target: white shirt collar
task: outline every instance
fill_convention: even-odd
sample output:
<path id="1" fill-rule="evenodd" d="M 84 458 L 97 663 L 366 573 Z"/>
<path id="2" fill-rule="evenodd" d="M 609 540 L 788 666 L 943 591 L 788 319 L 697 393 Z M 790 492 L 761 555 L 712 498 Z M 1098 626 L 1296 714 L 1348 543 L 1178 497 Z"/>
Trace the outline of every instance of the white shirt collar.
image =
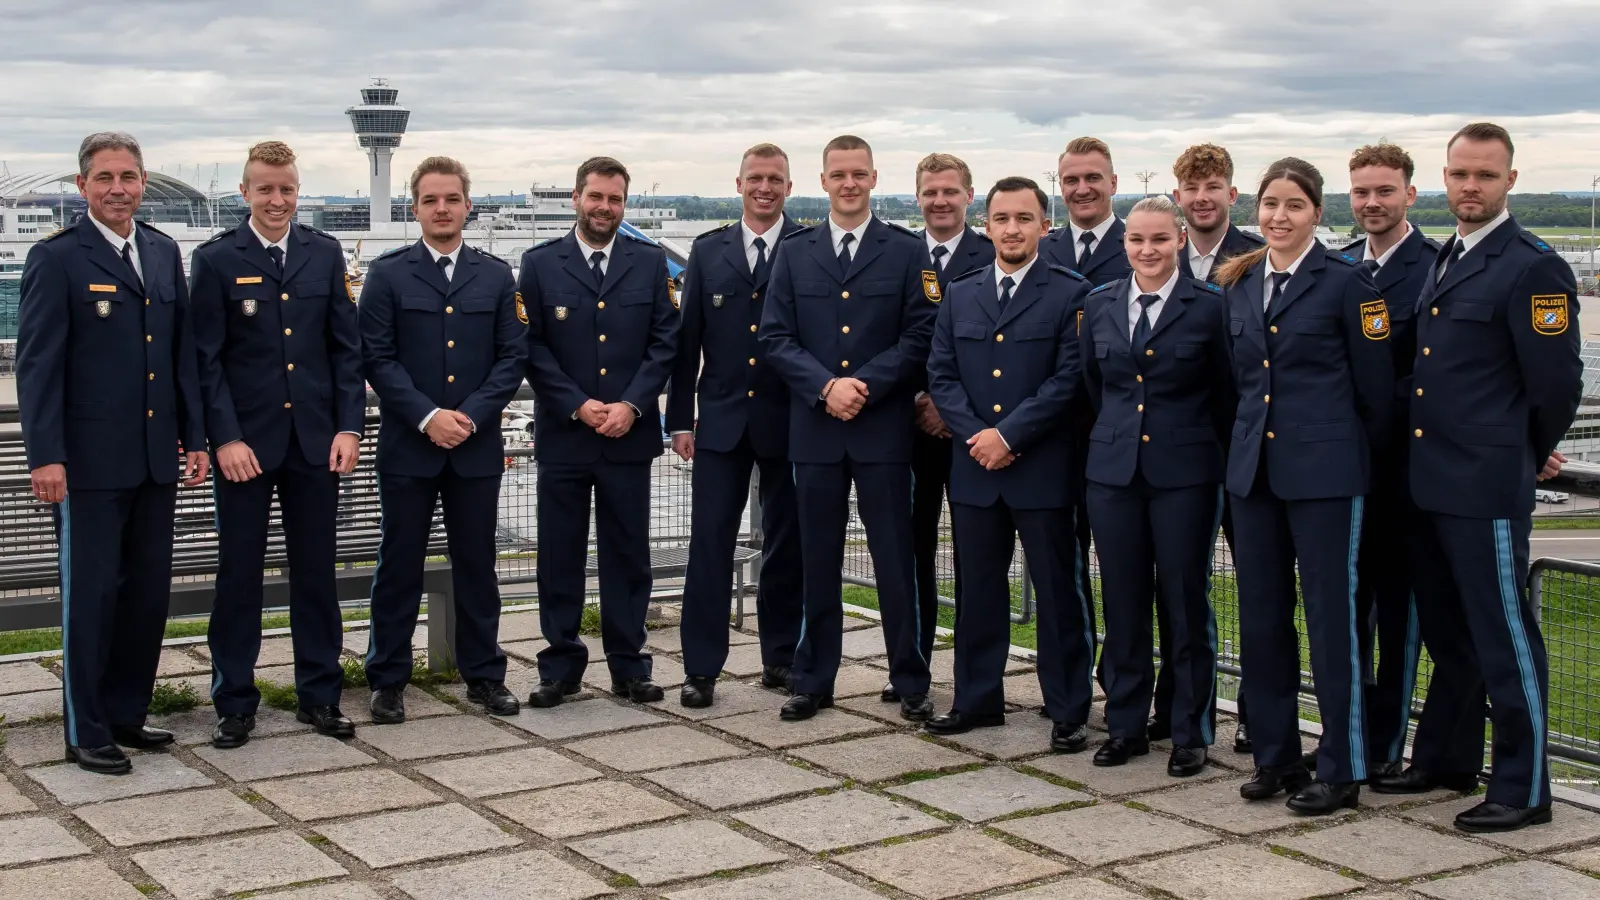
<path id="1" fill-rule="evenodd" d="M 132 253 L 137 254 L 137 243 L 132 239 L 136 231 L 130 231 L 129 237 L 125 238 L 115 232 L 108 226 L 103 223 L 90 212 L 87 216 L 96 229 L 102 234 L 111 245 L 113 250 L 120 256 L 124 245 L 131 245 Z M 134 224 L 135 230 L 138 225 Z"/>
<path id="2" fill-rule="evenodd" d="M 1096 249 L 1116 220 L 1114 213 L 1090 229 L 1084 229 L 1069 221 L 1069 226 L 1075 247 L 1079 246 L 1085 232 L 1092 232 L 1094 236 L 1094 245 Z"/>
<path id="3" fill-rule="evenodd" d="M 1402 236 L 1393 245 L 1380 256 L 1374 256 L 1370 235 L 1364 243 L 1363 261 L 1376 260 L 1380 269 L 1390 260 L 1396 251 L 1409 235 L 1411 228 L 1408 221 L 1402 219 Z"/>
<path id="4" fill-rule="evenodd" d="M 265 248 L 276 246 L 287 255 L 288 240 L 292 227 L 286 230 L 282 238 L 275 242 L 268 239 L 256 228 L 253 218 L 247 219 L 249 227 L 252 232 Z"/>
<path id="5" fill-rule="evenodd" d="M 574 235 L 583 252 L 585 264 L 596 250 L 605 255 L 601 265 L 608 263 L 612 254 L 616 238 L 615 231 L 610 240 L 602 247 L 591 247 L 574 228 Z"/>
<path id="6" fill-rule="evenodd" d="M 1510 219 L 1511 216 L 1508 205 L 1488 224 L 1469 235 L 1461 235 L 1458 228 L 1456 237 L 1464 247 L 1463 252 L 1469 251 L 1497 228 Z"/>
<path id="7" fill-rule="evenodd" d="M 1264 276 L 1270 283 L 1270 276 L 1277 272 L 1286 272 L 1292 275 L 1297 271 L 1298 267 L 1319 243 L 1314 237 L 1302 253 L 1285 269 L 1276 269 L 1272 266 L 1270 254 L 1266 257 L 1266 265 L 1264 269 Z"/>
<path id="8" fill-rule="evenodd" d="M 425 241 L 423 242 L 435 264 L 442 258 L 448 258 L 452 267 L 458 261 L 461 251 L 464 246 L 464 241 L 458 244 L 454 251 L 448 254 L 442 253 Z"/>
<path id="9" fill-rule="evenodd" d="M 939 242 L 928 230 L 924 232 L 925 241 L 931 256 L 935 248 L 943 245 L 948 251 L 943 260 L 934 259 L 941 269 L 953 257 L 959 244 L 965 235 L 964 228 L 948 241 Z"/>
<path id="10" fill-rule="evenodd" d="M 1014 272 L 1008 273 L 1002 270 L 997 259 L 993 267 L 997 298 L 1004 290 L 1000 283 L 1002 279 L 1009 277 L 1013 279 L 1013 297 L 1015 292 L 1023 283 L 1032 266 L 1039 260 L 1037 252 L 1034 257 L 1024 264 Z"/>
<path id="11" fill-rule="evenodd" d="M 854 235 L 853 248 L 850 252 L 852 260 L 864 238 L 865 232 L 872 219 L 870 215 L 859 225 L 855 228 L 847 231 L 835 222 L 830 215 L 828 221 L 834 254 L 837 255 L 841 248 L 843 236 L 847 234 Z"/>
<path id="12" fill-rule="evenodd" d="M 1173 273 L 1165 283 L 1155 292 L 1162 302 L 1169 298 L 1181 274 L 1181 270 L 1175 269 Z M 1130 274 L 1128 295 L 1131 303 L 1137 306 L 1137 298 L 1145 292 L 1140 290 L 1136 276 Z"/>
<path id="13" fill-rule="evenodd" d="M 783 222 L 781 216 L 766 232 L 755 232 L 749 222 L 741 219 L 741 229 L 743 242 L 746 249 L 754 258 L 754 240 L 758 237 L 763 239 L 770 259 L 781 230 Z"/>

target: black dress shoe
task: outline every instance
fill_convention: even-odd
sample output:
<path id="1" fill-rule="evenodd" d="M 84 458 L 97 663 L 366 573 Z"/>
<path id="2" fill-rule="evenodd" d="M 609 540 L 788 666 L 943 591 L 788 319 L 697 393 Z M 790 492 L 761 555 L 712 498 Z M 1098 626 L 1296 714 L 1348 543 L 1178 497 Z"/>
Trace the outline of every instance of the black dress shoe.
<path id="1" fill-rule="evenodd" d="M 154 749 L 171 745 L 174 741 L 173 732 L 145 726 L 135 727 L 115 727 L 111 729 L 114 742 L 120 746 L 143 750 Z"/>
<path id="2" fill-rule="evenodd" d="M 1051 749 L 1056 752 L 1069 753 L 1078 753 L 1088 748 L 1088 731 L 1085 725 L 1059 722 L 1053 725 L 1050 740 Z"/>
<path id="3" fill-rule="evenodd" d="M 132 763 L 122 749 L 114 745 L 95 748 L 74 747 L 67 745 L 65 757 L 67 761 L 76 762 L 81 769 L 95 774 L 122 775 L 132 771 Z"/>
<path id="4" fill-rule="evenodd" d="M 693 676 L 688 676 L 680 690 L 680 705 L 686 708 L 707 708 L 712 706 L 714 702 L 714 692 L 717 679 L 713 677 Z"/>
<path id="5" fill-rule="evenodd" d="M 1390 778 L 1400 775 L 1405 767 L 1401 760 L 1389 761 L 1391 762 L 1368 764 L 1368 783 L 1381 778 Z"/>
<path id="6" fill-rule="evenodd" d="M 1343 782 L 1339 783 L 1319 781 L 1313 782 L 1290 795 L 1286 803 L 1289 809 L 1305 815 L 1328 815 L 1344 808 L 1354 809 L 1358 807 L 1360 787 L 1356 782 Z"/>
<path id="7" fill-rule="evenodd" d="M 1548 802 L 1540 806 L 1525 808 L 1512 807 L 1490 802 L 1484 802 L 1457 815 L 1453 823 L 1458 830 L 1474 833 L 1484 833 L 1512 831 L 1532 825 L 1547 824 L 1552 821 L 1551 807 Z"/>
<path id="8" fill-rule="evenodd" d="M 1240 795 L 1244 800 L 1259 800 L 1271 798 L 1281 792 L 1287 791 L 1292 794 L 1311 782 L 1312 777 L 1298 760 L 1285 766 L 1258 767 L 1253 778 L 1240 787 Z"/>
<path id="9" fill-rule="evenodd" d="M 927 722 L 934 714 L 934 705 L 927 694 L 904 695 L 900 701 L 900 715 L 902 719 L 914 722 Z"/>
<path id="10" fill-rule="evenodd" d="M 486 679 L 469 682 L 467 700 L 482 707 L 492 715 L 507 717 L 516 716 L 520 710 L 520 703 L 514 694 L 507 689 L 503 681 Z"/>
<path id="11" fill-rule="evenodd" d="M 787 721 L 799 721 L 811 719 L 820 709 L 829 708 L 834 705 L 833 697 L 803 693 L 792 696 L 782 707 L 780 713 L 780 718 Z"/>
<path id="12" fill-rule="evenodd" d="M 1169 739 L 1172 733 L 1170 720 L 1165 720 L 1158 717 L 1151 717 L 1147 724 L 1147 739 L 1151 742 L 1155 742 Z"/>
<path id="13" fill-rule="evenodd" d="M 939 735 L 951 735 L 965 733 L 976 728 L 999 727 L 1005 724 L 1005 714 L 974 714 L 952 709 L 948 713 L 935 716 L 927 720 L 923 727 L 929 733 Z"/>
<path id="14" fill-rule="evenodd" d="M 1247 724 L 1242 721 L 1238 723 L 1233 745 L 1233 752 L 1240 754 L 1250 754 L 1253 750 L 1253 745 L 1249 735 Z"/>
<path id="15" fill-rule="evenodd" d="M 254 715 L 242 716 L 238 714 L 220 717 L 214 730 L 212 744 L 217 749 L 234 749 L 244 746 L 249 740 L 256 723 Z"/>
<path id="16" fill-rule="evenodd" d="M 894 703 L 899 702 L 900 698 L 899 694 L 891 683 L 886 683 L 880 692 L 880 701 L 886 703 Z"/>
<path id="17" fill-rule="evenodd" d="M 1425 793 L 1438 788 L 1443 788 L 1465 794 L 1476 789 L 1478 782 L 1477 774 L 1471 773 L 1432 773 L 1411 765 L 1398 774 L 1371 777 L 1368 784 L 1375 792 L 1385 794 L 1412 794 Z"/>
<path id="18" fill-rule="evenodd" d="M 1134 738 L 1112 737 L 1097 749 L 1093 758 L 1093 765 L 1100 767 L 1111 767 L 1125 765 L 1133 756 L 1143 756 L 1148 754 L 1150 741 L 1146 738 Z"/>
<path id="19" fill-rule="evenodd" d="M 772 689 L 790 690 L 792 685 L 791 666 L 764 666 L 761 681 L 762 687 Z"/>
<path id="20" fill-rule="evenodd" d="M 613 681 L 611 688 L 612 693 L 617 696 L 625 697 L 637 703 L 645 703 L 661 701 L 664 697 L 664 690 L 648 677 L 620 681 Z"/>
<path id="21" fill-rule="evenodd" d="M 374 724 L 399 724 L 405 722 L 406 716 L 403 696 L 404 685 L 380 688 L 373 691 L 370 702 L 371 717 Z"/>
<path id="22" fill-rule="evenodd" d="M 581 686 L 579 682 L 570 682 L 547 680 L 543 680 L 530 693 L 527 703 L 530 707 L 539 708 L 551 708 L 561 705 L 567 696 L 573 695 L 579 692 Z"/>
<path id="23" fill-rule="evenodd" d="M 318 734 L 337 738 L 347 738 L 355 736 L 355 729 L 353 723 L 345 717 L 337 706 L 326 705 L 299 709 L 296 714 L 297 721 L 303 724 L 310 724 Z"/>
<path id="24" fill-rule="evenodd" d="M 1198 748 L 1174 748 L 1169 758 L 1167 769 L 1169 775 L 1175 777 L 1188 777 L 1201 773 L 1208 759 L 1208 750 L 1202 746 Z"/>

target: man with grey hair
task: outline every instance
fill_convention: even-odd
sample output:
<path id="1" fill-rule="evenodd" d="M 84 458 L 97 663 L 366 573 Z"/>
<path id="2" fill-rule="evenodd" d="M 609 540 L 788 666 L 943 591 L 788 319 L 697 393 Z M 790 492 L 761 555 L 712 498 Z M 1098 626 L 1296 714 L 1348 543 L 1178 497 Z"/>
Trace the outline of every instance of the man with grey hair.
<path id="1" fill-rule="evenodd" d="M 123 747 L 147 750 L 171 744 L 173 734 L 144 725 L 153 690 L 170 593 L 176 487 L 203 484 L 209 466 L 181 255 L 175 241 L 135 219 L 147 178 L 138 144 L 130 135 L 110 132 L 91 135 L 80 145 L 77 187 L 88 203 L 88 214 L 31 249 L 23 272 L 16 381 L 32 492 L 39 501 L 52 504 L 58 537 L 63 620 L 64 722 L 66 759 L 93 773 L 122 774 L 132 769 Z"/>

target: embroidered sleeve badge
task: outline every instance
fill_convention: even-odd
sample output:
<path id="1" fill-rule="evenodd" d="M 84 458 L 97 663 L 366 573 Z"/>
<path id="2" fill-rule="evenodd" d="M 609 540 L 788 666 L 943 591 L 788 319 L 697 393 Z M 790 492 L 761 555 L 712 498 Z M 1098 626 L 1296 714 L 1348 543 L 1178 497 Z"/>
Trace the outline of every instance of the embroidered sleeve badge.
<path id="1" fill-rule="evenodd" d="M 525 325 L 529 324 L 529 319 L 523 299 L 520 292 L 515 292 L 515 310 L 518 320 Z"/>
<path id="2" fill-rule="evenodd" d="M 1532 297 L 1532 326 L 1537 333 L 1547 335 L 1558 335 L 1564 333 L 1568 327 L 1569 317 L 1568 305 L 1569 299 L 1565 293 L 1553 295 L 1536 295 Z"/>
<path id="3" fill-rule="evenodd" d="M 1384 301 L 1380 299 L 1362 304 L 1360 308 L 1363 334 L 1369 339 L 1376 340 L 1382 340 L 1388 337 L 1390 329 L 1389 317 L 1387 307 Z"/>
<path id="4" fill-rule="evenodd" d="M 926 297 L 930 302 L 939 303 L 942 298 L 938 282 L 937 274 L 933 271 L 923 270 L 922 275 L 922 283 L 924 292 Z"/>

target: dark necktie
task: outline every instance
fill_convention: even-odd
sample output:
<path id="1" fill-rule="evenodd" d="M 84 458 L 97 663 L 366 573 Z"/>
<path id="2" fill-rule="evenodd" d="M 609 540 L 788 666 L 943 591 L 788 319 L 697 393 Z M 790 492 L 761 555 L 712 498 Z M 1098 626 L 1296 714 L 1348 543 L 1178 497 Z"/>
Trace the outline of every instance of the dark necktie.
<path id="1" fill-rule="evenodd" d="M 1458 263 L 1465 250 L 1464 242 L 1458 237 L 1453 237 L 1450 252 L 1446 263 L 1439 266 L 1436 279 L 1436 285 L 1442 281 L 1448 268 L 1453 267 Z"/>
<path id="2" fill-rule="evenodd" d="M 1270 276 L 1272 283 L 1272 289 L 1267 304 L 1267 311 L 1271 312 L 1283 294 L 1284 288 L 1293 273 L 1285 272 L 1273 272 Z"/>
<path id="3" fill-rule="evenodd" d="M 1370 276 L 1375 277 L 1382 265 L 1375 259 L 1363 261 L 1362 266 Z"/>
<path id="4" fill-rule="evenodd" d="M 945 259 L 949 254 L 949 248 L 942 244 L 937 246 L 931 251 L 932 259 L 938 269 L 942 272 L 945 265 Z"/>
<path id="5" fill-rule="evenodd" d="M 1012 298 L 1012 292 L 1015 285 L 1014 279 L 1009 275 L 1002 278 L 1000 283 L 1002 290 L 999 299 L 999 306 L 1002 313 Z"/>
<path id="6" fill-rule="evenodd" d="M 284 252 L 280 246 L 272 245 L 267 248 L 267 252 L 273 262 L 280 277 L 282 276 L 284 268 Z"/>
<path id="7" fill-rule="evenodd" d="M 1150 293 L 1138 295 L 1137 301 L 1141 308 L 1140 314 L 1133 331 L 1130 343 L 1136 357 L 1144 356 L 1145 347 L 1151 332 L 1150 306 L 1161 299 L 1159 294 Z"/>
<path id="8" fill-rule="evenodd" d="M 589 258 L 590 265 L 594 278 L 597 290 L 603 285 L 604 275 L 601 265 L 605 258 L 604 252 L 600 251 L 594 251 Z"/>
<path id="9" fill-rule="evenodd" d="M 134 281 L 139 287 L 140 294 L 145 293 L 141 274 L 133 259 L 131 251 L 131 241 L 122 245 L 121 257 L 133 277 Z"/>
<path id="10" fill-rule="evenodd" d="M 841 274 L 847 274 L 850 268 L 851 262 L 850 246 L 855 241 L 855 236 L 850 233 L 846 233 L 841 240 L 841 248 L 839 252 L 838 259 L 840 266 Z"/>
<path id="11" fill-rule="evenodd" d="M 1091 248 L 1095 238 L 1094 233 L 1086 231 L 1080 236 L 1079 241 L 1081 248 L 1075 267 L 1078 272 L 1082 273 L 1089 261 L 1092 252 Z"/>
<path id="12" fill-rule="evenodd" d="M 437 261 L 437 264 L 441 274 L 447 285 L 450 281 L 450 267 L 452 264 L 449 256 L 440 256 Z M 279 264 L 281 270 L 281 261 Z"/>
<path id="13" fill-rule="evenodd" d="M 753 272 L 753 278 L 758 286 L 766 282 L 769 261 L 766 254 L 766 243 L 764 238 L 757 236 L 752 243 L 758 252 Z"/>

